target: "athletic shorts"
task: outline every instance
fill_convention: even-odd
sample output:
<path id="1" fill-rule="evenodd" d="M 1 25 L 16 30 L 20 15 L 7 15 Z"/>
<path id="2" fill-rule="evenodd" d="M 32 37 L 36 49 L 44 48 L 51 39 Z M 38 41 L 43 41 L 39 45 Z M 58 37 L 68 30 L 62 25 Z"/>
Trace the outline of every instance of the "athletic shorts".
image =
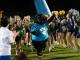
<path id="1" fill-rule="evenodd" d="M 62 32 L 62 30 L 63 29 L 59 28 L 58 27 L 57 32 Z"/>
<path id="2" fill-rule="evenodd" d="M 30 32 L 28 28 L 26 28 L 26 33 L 29 32 Z"/>
<path id="3" fill-rule="evenodd" d="M 38 50 L 38 49 L 43 50 L 45 49 L 47 40 L 43 41 L 33 41 L 32 39 L 32 44 L 34 47 L 34 48 Z"/>
<path id="4" fill-rule="evenodd" d="M 17 44 L 21 41 L 22 37 L 21 36 L 17 36 L 15 39 L 15 40 Z"/>
<path id="5" fill-rule="evenodd" d="M 77 33 L 77 38 L 80 38 L 80 32 Z"/>
<path id="6" fill-rule="evenodd" d="M 78 29 L 77 26 L 74 30 L 74 34 L 73 32 L 74 36 L 78 37 L 77 36 L 79 32 L 78 33 Z"/>
<path id="7" fill-rule="evenodd" d="M 75 31 L 76 30 L 72 27 L 70 28 L 68 28 L 68 32 L 74 33 Z"/>
<path id="8" fill-rule="evenodd" d="M 68 22 L 67 27 L 68 30 L 66 31 L 73 33 L 74 31 L 74 29 L 73 24 L 72 26 L 70 22 Z"/>
<path id="9" fill-rule="evenodd" d="M 6 56 L 0 56 L 0 60 L 12 60 L 10 55 Z"/>

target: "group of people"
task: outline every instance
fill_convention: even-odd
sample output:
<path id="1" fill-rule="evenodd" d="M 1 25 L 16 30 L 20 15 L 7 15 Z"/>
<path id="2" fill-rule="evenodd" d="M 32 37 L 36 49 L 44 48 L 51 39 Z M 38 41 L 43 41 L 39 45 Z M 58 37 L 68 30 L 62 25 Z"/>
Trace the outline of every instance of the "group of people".
<path id="1" fill-rule="evenodd" d="M 58 11 L 54 11 L 52 12 L 52 16 L 50 16 L 43 14 L 38 14 L 33 17 L 33 18 L 28 15 L 23 17 L 23 19 L 18 15 L 14 15 L 13 17 L 11 16 L 7 18 L 6 16 L 1 19 L 0 22 L 0 27 L 1 25 L 0 30 L 0 60 L 11 60 L 11 45 L 14 44 L 16 45 L 16 55 L 17 55 L 21 52 L 23 52 L 23 50 L 21 50 L 21 46 L 20 46 L 22 42 L 25 46 L 27 46 L 31 45 L 32 46 L 36 49 L 39 60 L 42 60 L 43 50 L 45 50 L 46 46 L 48 48 L 49 52 L 50 52 L 53 47 L 54 49 L 54 45 L 55 43 L 57 44 L 61 44 L 63 47 L 68 48 L 79 49 L 80 47 L 78 41 L 79 36 L 80 38 L 80 24 L 79 11 L 78 11 L 74 9 L 70 9 L 67 13 L 63 10 Z M 33 51 L 33 48 L 32 49 Z"/>

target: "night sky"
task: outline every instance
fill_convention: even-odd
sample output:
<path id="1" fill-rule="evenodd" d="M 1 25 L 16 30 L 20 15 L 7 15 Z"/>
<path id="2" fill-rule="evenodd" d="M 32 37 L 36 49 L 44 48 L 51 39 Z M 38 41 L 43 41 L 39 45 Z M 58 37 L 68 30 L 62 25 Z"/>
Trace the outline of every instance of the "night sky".
<path id="1" fill-rule="evenodd" d="M 14 14 L 20 12 L 20 14 L 24 15 L 28 14 L 32 15 L 36 14 L 36 11 L 33 0 L 0 0 L 0 10 L 4 10 L 6 13 L 10 14 Z M 77 0 L 46 0 L 51 11 L 54 10 L 58 10 L 62 9 L 67 10 L 71 8 L 74 8 L 80 10 L 79 5 L 80 4 L 75 4 L 79 1 Z"/>

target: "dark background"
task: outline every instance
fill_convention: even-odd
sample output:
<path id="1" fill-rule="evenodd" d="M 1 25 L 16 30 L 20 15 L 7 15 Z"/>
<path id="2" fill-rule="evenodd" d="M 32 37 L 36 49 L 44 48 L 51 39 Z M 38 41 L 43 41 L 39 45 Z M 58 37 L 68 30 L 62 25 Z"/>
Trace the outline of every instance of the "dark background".
<path id="1" fill-rule="evenodd" d="M 29 15 L 27 14 L 32 15 L 36 14 L 36 11 L 33 0 L 0 0 L 0 10 L 4 10 L 5 12 L 5 14 L 10 15 L 16 14 L 25 15 Z M 74 9 L 80 10 L 80 8 L 78 2 L 80 1 L 76 0 L 46 0 L 51 11 L 54 10 L 58 10 L 63 9 L 67 11 L 68 10 L 71 8 L 76 8 Z"/>

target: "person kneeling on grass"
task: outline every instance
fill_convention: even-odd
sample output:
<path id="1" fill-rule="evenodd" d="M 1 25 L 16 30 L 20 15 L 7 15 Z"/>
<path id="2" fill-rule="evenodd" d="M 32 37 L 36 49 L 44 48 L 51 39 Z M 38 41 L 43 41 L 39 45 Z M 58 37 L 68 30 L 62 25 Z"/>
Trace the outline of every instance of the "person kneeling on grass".
<path id="1" fill-rule="evenodd" d="M 39 60 L 42 60 L 42 50 L 45 49 L 47 40 L 48 40 L 48 24 L 53 20 L 54 16 L 54 14 L 50 17 L 52 18 L 47 19 L 43 14 L 39 14 L 35 17 L 36 19 L 35 18 L 36 22 L 31 26 L 30 31 L 32 33 L 31 37 L 32 39 L 32 43 L 34 47 L 37 51 L 37 53 Z"/>
<path id="2" fill-rule="evenodd" d="M 0 30 L 0 60 L 11 60 L 11 43 L 15 42 L 14 41 L 13 36 L 13 32 L 8 29 L 9 22 L 7 18 L 2 18 L 2 20 L 0 22 L 1 27 Z"/>

